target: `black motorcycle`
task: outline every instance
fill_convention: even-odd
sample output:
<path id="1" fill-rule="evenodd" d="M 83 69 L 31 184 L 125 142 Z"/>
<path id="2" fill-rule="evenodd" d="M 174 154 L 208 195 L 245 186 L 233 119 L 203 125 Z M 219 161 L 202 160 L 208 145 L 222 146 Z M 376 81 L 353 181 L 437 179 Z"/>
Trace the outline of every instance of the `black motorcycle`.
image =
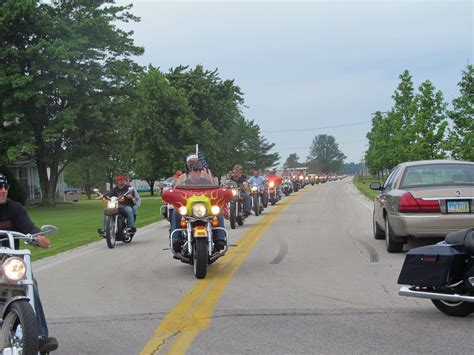
<path id="1" fill-rule="evenodd" d="M 229 203 L 229 220 L 231 229 L 235 229 L 237 225 L 242 226 L 246 217 L 243 211 L 243 197 L 241 194 L 242 188 L 238 186 L 236 182 L 232 180 L 227 180 L 224 184 L 225 188 L 231 189 L 233 198 Z"/>
<path id="2" fill-rule="evenodd" d="M 443 242 L 433 245 L 411 249 L 407 254 L 398 280 L 398 284 L 409 285 L 401 288 L 398 295 L 430 299 L 438 310 L 450 316 L 463 317 L 474 312 L 474 228 L 450 233 Z"/>
<path id="3" fill-rule="evenodd" d="M 114 196 L 110 197 L 101 193 L 96 189 L 93 191 L 99 194 L 99 199 L 107 201 L 107 205 L 104 211 L 105 217 L 105 237 L 107 245 L 111 249 L 115 247 L 117 241 L 121 241 L 125 243 L 130 243 L 136 233 L 129 232 L 128 227 L 127 216 L 123 209 L 125 200 L 125 195 L 133 191 L 133 187 L 130 187 L 127 192 L 120 196 Z"/>

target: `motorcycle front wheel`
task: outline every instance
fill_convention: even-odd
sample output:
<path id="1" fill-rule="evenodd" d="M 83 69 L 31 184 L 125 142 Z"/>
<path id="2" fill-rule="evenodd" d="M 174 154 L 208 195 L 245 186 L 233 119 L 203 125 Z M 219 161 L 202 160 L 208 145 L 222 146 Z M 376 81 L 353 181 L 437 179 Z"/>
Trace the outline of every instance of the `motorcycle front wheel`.
<path id="1" fill-rule="evenodd" d="M 230 211 L 229 220 L 231 228 L 231 229 L 235 229 L 236 227 L 236 217 L 237 219 L 236 213 L 237 215 L 236 207 L 236 203 L 234 202 L 230 204 Z"/>
<path id="2" fill-rule="evenodd" d="M 208 257 L 208 240 L 204 238 L 196 238 L 193 247 L 194 251 L 193 256 L 194 273 L 196 278 L 200 279 L 204 279 L 207 273 Z"/>
<path id="3" fill-rule="evenodd" d="M 106 238 L 107 246 L 111 249 L 115 247 L 116 243 L 116 233 L 115 216 L 107 216 L 106 221 Z"/>
<path id="4" fill-rule="evenodd" d="M 2 324 L 1 333 L 2 344 L 0 344 L 3 350 L 10 349 L 12 354 L 37 354 L 39 350 L 38 337 L 38 328 L 35 314 L 31 306 L 27 300 L 19 300 L 12 303 Z"/>
<path id="5" fill-rule="evenodd" d="M 467 302 L 463 301 L 457 302 L 451 302 L 439 300 L 432 300 L 432 302 L 437 309 L 443 313 L 450 316 L 459 317 L 464 317 L 469 315 L 474 312 L 474 303 Z"/>
<path id="6" fill-rule="evenodd" d="M 258 216 L 260 214 L 259 203 L 259 197 L 258 195 L 254 195 L 253 198 L 253 208 L 256 216 Z"/>

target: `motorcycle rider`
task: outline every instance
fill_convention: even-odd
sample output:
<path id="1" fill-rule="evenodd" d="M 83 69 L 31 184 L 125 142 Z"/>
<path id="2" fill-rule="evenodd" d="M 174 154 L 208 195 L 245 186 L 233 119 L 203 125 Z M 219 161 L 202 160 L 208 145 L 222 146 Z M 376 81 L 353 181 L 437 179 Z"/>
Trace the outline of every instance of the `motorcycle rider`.
<path id="1" fill-rule="evenodd" d="M 190 186 L 195 185 L 210 185 L 217 184 L 217 182 L 213 181 L 203 170 L 202 164 L 200 163 L 197 154 L 189 154 L 186 160 L 186 165 L 187 173 L 180 176 L 177 181 L 175 186 L 188 185 Z M 215 230 L 213 233 L 215 251 L 219 251 L 225 248 L 226 240 L 224 232 L 220 230 Z M 174 233 L 172 242 L 173 250 L 178 253 L 180 252 L 185 241 L 181 233 Z M 179 224 L 181 217 L 176 209 L 174 209 L 171 215 L 170 230 L 170 235 L 175 230 L 180 228 Z M 224 220 L 222 212 L 217 218 L 220 227 L 224 227 Z"/>
<path id="2" fill-rule="evenodd" d="M 267 201 L 267 197 L 265 189 L 265 177 L 261 175 L 260 176 L 260 171 L 258 169 L 254 169 L 252 175 L 248 180 L 248 184 L 258 185 L 260 189 L 263 193 L 261 196 L 262 201 L 263 205 L 266 205 Z"/>
<path id="3" fill-rule="evenodd" d="M 128 225 L 128 229 L 131 234 L 136 232 L 134 221 L 134 214 L 133 207 L 135 204 L 133 200 L 133 192 L 127 193 L 129 186 L 126 185 L 126 180 L 124 176 L 120 175 L 116 177 L 116 186 L 104 195 L 110 197 L 116 196 L 116 197 L 124 195 L 125 199 L 123 203 L 124 205 L 123 210 L 127 217 Z M 99 235 L 105 236 L 105 229 L 106 217 L 104 214 L 103 224 L 102 228 L 99 228 L 98 231 Z M 123 194 L 128 193 L 125 195 Z"/>
<path id="4" fill-rule="evenodd" d="M 247 192 L 245 190 L 248 186 L 247 177 L 243 173 L 243 167 L 240 165 L 235 165 L 233 169 L 232 174 L 230 178 L 232 181 L 236 182 L 239 187 L 241 188 L 241 192 L 240 194 L 243 198 L 243 212 L 245 216 L 246 217 L 250 215 L 251 213 L 251 199 Z"/>
<path id="5" fill-rule="evenodd" d="M 40 232 L 40 229 L 33 224 L 26 210 L 21 204 L 7 198 L 9 186 L 6 176 L 0 172 L 0 229 L 19 232 L 25 234 L 32 234 Z M 34 283 L 33 287 L 34 299 L 35 313 L 38 325 L 39 337 L 39 348 L 40 352 L 45 353 L 53 351 L 58 348 L 58 341 L 53 337 L 49 337 L 47 324 L 43 308 L 41 302 L 37 282 L 33 277 Z M 47 237 L 41 235 L 36 238 L 36 247 L 47 248 L 51 245 Z M 16 238 L 15 243 L 15 249 L 19 249 L 20 243 Z M 3 241 L 1 246 L 8 247 L 8 241 Z"/>
<path id="6" fill-rule="evenodd" d="M 133 210 L 134 216 L 134 220 L 135 222 L 138 214 L 138 208 L 141 204 L 141 198 L 137 190 L 133 187 L 132 186 L 132 178 L 129 176 L 127 176 L 125 182 L 126 180 L 126 185 L 133 188 L 132 195 L 133 193 L 133 198 L 135 199 L 135 203 L 132 208 Z"/>

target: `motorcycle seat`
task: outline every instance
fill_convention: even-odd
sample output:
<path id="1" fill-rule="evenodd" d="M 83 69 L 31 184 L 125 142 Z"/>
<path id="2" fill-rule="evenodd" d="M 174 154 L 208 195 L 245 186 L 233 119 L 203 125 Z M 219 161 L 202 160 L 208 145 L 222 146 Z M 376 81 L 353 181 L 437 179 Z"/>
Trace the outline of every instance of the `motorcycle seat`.
<path id="1" fill-rule="evenodd" d="M 445 239 L 445 240 L 448 244 L 463 245 L 464 245 L 465 250 L 470 253 L 474 253 L 474 229 L 466 229 L 454 232 L 453 232 L 447 235 Z"/>

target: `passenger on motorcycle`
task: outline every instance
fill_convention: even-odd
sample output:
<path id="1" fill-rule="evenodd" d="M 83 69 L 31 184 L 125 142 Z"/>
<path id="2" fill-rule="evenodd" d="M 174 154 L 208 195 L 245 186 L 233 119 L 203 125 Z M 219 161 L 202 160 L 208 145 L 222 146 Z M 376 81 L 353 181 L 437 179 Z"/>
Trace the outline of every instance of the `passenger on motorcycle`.
<path id="1" fill-rule="evenodd" d="M 250 215 L 251 213 L 251 199 L 247 192 L 244 190 L 248 187 L 248 183 L 246 175 L 243 174 L 243 169 L 241 165 L 235 165 L 233 169 L 232 174 L 230 178 L 233 181 L 237 183 L 237 184 L 241 189 L 240 195 L 243 197 L 243 211 L 246 217 Z"/>
<path id="2" fill-rule="evenodd" d="M 217 181 L 214 181 L 211 176 L 205 172 L 196 154 L 189 154 L 186 160 L 186 165 L 187 173 L 180 176 L 176 183 L 176 187 L 180 186 L 207 185 L 217 185 Z M 216 251 L 219 251 L 225 248 L 226 241 L 224 232 L 220 230 L 213 231 L 214 245 Z M 176 209 L 173 209 L 170 225 L 170 235 L 175 230 L 180 228 L 180 223 L 181 217 Z M 180 252 L 185 241 L 181 233 L 174 233 L 172 243 L 174 251 L 179 253 Z M 224 220 L 222 212 L 217 218 L 219 223 L 219 227 L 224 227 Z"/>
<path id="3" fill-rule="evenodd" d="M 132 208 L 133 210 L 134 217 L 134 221 L 136 220 L 138 213 L 138 208 L 141 204 L 141 198 L 137 190 L 133 187 L 132 195 L 135 200 L 135 203 Z M 128 187 L 132 187 L 132 178 L 129 176 L 127 176 L 125 181 L 126 181 L 127 188 Z"/>
<path id="4" fill-rule="evenodd" d="M 6 176 L 0 172 L 0 229 L 19 232 L 25 234 L 32 234 L 40 232 L 40 229 L 35 226 L 31 220 L 25 208 L 21 204 L 7 198 L 9 186 Z M 53 351 L 58 348 L 58 341 L 53 337 L 49 337 L 47 324 L 40 298 L 36 280 L 34 280 L 34 299 L 35 311 L 40 338 L 39 339 L 39 348 L 40 352 L 45 353 Z M 50 242 L 46 236 L 37 236 L 36 246 L 43 248 L 49 248 Z M 19 249 L 20 244 L 19 240 L 15 240 L 15 249 Z M 8 242 L 3 241 L 2 246 L 8 246 Z"/>
<path id="5" fill-rule="evenodd" d="M 267 196 L 265 190 L 265 177 L 261 175 L 260 176 L 260 171 L 258 169 L 254 169 L 251 177 L 248 179 L 248 183 L 254 185 L 258 185 L 260 189 L 260 190 L 264 192 L 262 195 L 262 202 L 265 206 L 267 201 Z"/>
<path id="6" fill-rule="evenodd" d="M 133 207 L 135 204 L 133 200 L 133 193 L 129 193 L 125 195 L 123 211 L 127 217 L 129 233 L 130 232 L 135 234 L 136 230 L 134 220 L 134 214 Z M 121 175 L 116 177 L 116 181 L 117 185 L 104 195 L 109 197 L 116 196 L 116 197 L 124 195 L 130 187 L 126 185 L 126 180 L 124 176 Z M 100 236 L 105 236 L 105 231 L 106 215 L 104 215 L 103 224 L 102 228 L 99 228 L 98 232 Z"/>

